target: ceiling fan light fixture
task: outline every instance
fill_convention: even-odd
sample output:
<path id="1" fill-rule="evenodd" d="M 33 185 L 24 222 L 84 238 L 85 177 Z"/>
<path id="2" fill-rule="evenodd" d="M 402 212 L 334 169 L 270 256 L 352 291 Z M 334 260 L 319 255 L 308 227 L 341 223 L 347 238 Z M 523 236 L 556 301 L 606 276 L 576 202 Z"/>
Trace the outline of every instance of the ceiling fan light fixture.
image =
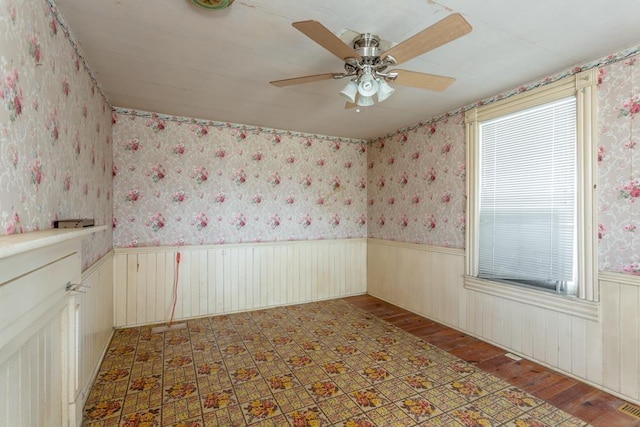
<path id="1" fill-rule="evenodd" d="M 395 89 L 388 84 L 384 79 L 381 79 L 378 83 L 379 88 L 378 89 L 377 94 L 377 98 L 378 102 L 381 102 L 385 100 L 395 92 Z"/>
<path id="2" fill-rule="evenodd" d="M 358 86 L 356 82 L 351 79 L 347 84 L 339 93 L 342 98 L 351 103 L 356 103 L 356 97 L 358 93 Z"/>
<path id="3" fill-rule="evenodd" d="M 365 73 L 360 77 L 358 87 L 358 92 L 361 96 L 366 97 L 370 97 L 378 92 L 379 85 L 373 75 L 369 73 Z"/>
<path id="4" fill-rule="evenodd" d="M 374 101 L 373 96 L 363 96 L 359 93 L 356 100 L 356 105 L 366 107 L 374 105 Z"/>

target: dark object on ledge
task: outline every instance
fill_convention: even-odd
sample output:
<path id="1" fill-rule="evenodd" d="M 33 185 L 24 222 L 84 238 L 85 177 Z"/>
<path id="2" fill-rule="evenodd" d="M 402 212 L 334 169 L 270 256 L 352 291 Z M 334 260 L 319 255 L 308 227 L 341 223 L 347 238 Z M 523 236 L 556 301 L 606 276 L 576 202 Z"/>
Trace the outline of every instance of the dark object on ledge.
<path id="1" fill-rule="evenodd" d="M 54 228 L 80 228 L 91 227 L 95 225 L 94 219 L 67 219 L 61 220 L 54 221 Z"/>

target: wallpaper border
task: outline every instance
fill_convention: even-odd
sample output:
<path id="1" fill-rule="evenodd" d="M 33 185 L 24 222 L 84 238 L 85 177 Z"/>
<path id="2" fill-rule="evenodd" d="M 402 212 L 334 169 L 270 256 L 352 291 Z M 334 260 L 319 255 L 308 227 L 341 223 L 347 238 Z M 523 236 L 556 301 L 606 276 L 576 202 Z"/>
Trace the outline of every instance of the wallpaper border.
<path id="1" fill-rule="evenodd" d="M 97 89 L 100 94 L 109 107 L 113 108 L 101 85 L 89 63 L 82 51 L 82 50 L 79 44 L 76 40 L 69 26 L 68 26 L 53 0 L 45 0 L 63 32 L 65 36 L 71 45 L 79 59 L 81 60 L 85 69 L 89 76 L 96 86 Z"/>
<path id="2" fill-rule="evenodd" d="M 389 133 L 371 140 L 368 142 L 374 142 L 391 138 L 398 135 L 403 134 L 457 115 L 472 109 L 511 97 L 520 93 L 528 91 L 557 81 L 569 76 L 597 67 L 602 67 L 625 59 L 640 53 L 640 44 L 636 46 L 621 50 L 613 54 L 561 71 L 543 79 L 533 81 L 522 85 L 518 87 L 458 108 L 454 110 L 440 114 L 425 121 L 422 121 L 415 124 Z"/>
<path id="3" fill-rule="evenodd" d="M 256 134 L 267 134 L 281 136 L 286 136 L 300 138 L 311 138 L 328 141 L 335 141 L 345 143 L 368 143 L 369 141 L 365 140 L 348 138 L 336 136 L 320 135 L 294 131 L 270 128 L 238 123 L 224 122 L 173 115 L 119 107 L 112 107 L 113 112 L 117 114 L 152 119 L 160 119 L 179 123 L 194 124 L 218 128 L 225 128 L 243 131 Z"/>

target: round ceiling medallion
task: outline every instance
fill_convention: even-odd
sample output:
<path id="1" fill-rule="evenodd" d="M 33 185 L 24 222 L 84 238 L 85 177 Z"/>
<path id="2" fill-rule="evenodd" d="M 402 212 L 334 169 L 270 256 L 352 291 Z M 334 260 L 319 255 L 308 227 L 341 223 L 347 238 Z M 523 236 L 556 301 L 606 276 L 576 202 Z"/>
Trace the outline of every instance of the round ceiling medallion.
<path id="1" fill-rule="evenodd" d="M 231 5 L 234 0 L 190 0 L 195 4 L 204 8 L 211 9 L 223 9 Z"/>

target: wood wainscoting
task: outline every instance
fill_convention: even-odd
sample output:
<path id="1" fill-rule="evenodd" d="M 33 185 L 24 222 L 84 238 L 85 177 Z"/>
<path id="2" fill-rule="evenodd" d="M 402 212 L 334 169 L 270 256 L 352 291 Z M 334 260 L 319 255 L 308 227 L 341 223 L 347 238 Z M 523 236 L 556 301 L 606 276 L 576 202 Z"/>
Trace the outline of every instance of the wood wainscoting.
<path id="1" fill-rule="evenodd" d="M 465 255 L 463 250 L 369 239 L 367 251 L 368 294 L 451 327 L 614 394 L 635 403 L 640 403 L 640 296 L 640 277 L 611 273 L 602 273 L 599 278 L 600 292 L 599 319 L 591 320 L 545 307 L 536 306 L 464 288 L 464 276 Z"/>
<path id="2" fill-rule="evenodd" d="M 0 426 L 80 426 L 83 406 L 100 362 L 110 340 L 113 329 L 113 279 L 112 252 L 81 273 L 81 239 L 63 241 L 38 248 L 37 238 L 25 251 L 0 258 Z M 29 236 L 6 237 L 5 241 L 18 241 L 18 246 Z M 54 241 L 62 236 L 52 231 Z M 7 244 L 5 253 L 13 249 Z"/>
<path id="3" fill-rule="evenodd" d="M 120 327 L 169 321 L 177 266 L 179 275 L 175 319 L 180 319 L 258 309 L 280 305 L 300 303 L 366 293 L 366 239 L 331 240 L 173 247 L 128 248 L 115 250 L 114 275 L 115 326 Z M 180 262 L 176 263 L 179 252 Z"/>
<path id="4" fill-rule="evenodd" d="M 82 273 L 79 291 L 74 296 L 74 319 L 76 323 L 77 354 L 76 383 L 74 387 L 75 416 L 76 426 L 82 419 L 82 410 L 103 358 L 113 334 L 113 252 L 110 252 Z"/>

